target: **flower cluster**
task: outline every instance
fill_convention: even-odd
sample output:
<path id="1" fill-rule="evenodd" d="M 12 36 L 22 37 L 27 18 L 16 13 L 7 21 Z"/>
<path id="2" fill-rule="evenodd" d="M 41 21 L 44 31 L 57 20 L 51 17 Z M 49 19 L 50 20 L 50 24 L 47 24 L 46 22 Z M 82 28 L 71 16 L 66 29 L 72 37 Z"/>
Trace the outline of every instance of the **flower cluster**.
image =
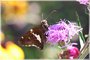
<path id="1" fill-rule="evenodd" d="M 60 21 L 56 24 L 52 25 L 48 27 L 48 31 L 46 33 L 48 42 L 50 42 L 54 44 L 58 43 L 60 41 L 67 41 L 68 39 L 72 39 L 72 38 L 75 34 L 79 34 L 77 33 L 82 29 L 74 23 L 68 21 L 68 23 L 65 22 L 67 21 L 62 20 Z"/>

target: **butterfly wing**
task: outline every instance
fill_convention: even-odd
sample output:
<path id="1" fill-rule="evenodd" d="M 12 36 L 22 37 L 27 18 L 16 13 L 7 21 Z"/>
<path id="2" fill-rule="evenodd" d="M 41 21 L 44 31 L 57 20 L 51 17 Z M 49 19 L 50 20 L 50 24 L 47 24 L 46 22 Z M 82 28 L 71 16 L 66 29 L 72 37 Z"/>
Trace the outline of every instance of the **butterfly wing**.
<path id="1" fill-rule="evenodd" d="M 44 44 L 46 41 L 45 31 L 47 30 L 46 25 L 44 24 L 39 25 L 41 26 L 35 27 L 31 29 L 22 36 L 19 41 L 19 44 L 25 46 L 29 47 L 32 46 L 42 49 L 43 49 Z M 43 21 L 43 23 L 44 23 L 44 22 Z"/>
<path id="2" fill-rule="evenodd" d="M 39 37 L 36 36 L 38 41 L 41 43 L 41 49 L 43 49 L 43 47 L 46 41 L 45 31 L 47 31 L 43 28 L 41 27 L 37 28 L 39 27 L 33 29 L 33 30 L 35 34 L 39 36 Z"/>

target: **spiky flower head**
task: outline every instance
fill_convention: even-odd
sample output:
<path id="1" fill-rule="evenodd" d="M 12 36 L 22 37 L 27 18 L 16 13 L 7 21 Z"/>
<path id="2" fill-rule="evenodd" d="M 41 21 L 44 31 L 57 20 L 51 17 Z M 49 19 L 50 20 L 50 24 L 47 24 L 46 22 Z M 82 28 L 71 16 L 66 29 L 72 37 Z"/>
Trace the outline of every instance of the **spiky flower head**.
<path id="1" fill-rule="evenodd" d="M 50 25 L 48 28 L 48 31 L 46 31 L 47 38 L 48 42 L 50 42 L 54 44 L 59 43 L 57 42 L 64 40 L 62 41 L 67 41 L 68 39 L 72 39 L 72 38 L 75 34 L 79 34 L 77 33 L 82 30 L 80 26 L 79 28 L 78 24 L 77 26 L 76 23 L 73 23 L 69 21 L 64 20 L 60 20 L 57 24 Z M 67 22 L 68 22 L 68 23 L 67 24 Z"/>

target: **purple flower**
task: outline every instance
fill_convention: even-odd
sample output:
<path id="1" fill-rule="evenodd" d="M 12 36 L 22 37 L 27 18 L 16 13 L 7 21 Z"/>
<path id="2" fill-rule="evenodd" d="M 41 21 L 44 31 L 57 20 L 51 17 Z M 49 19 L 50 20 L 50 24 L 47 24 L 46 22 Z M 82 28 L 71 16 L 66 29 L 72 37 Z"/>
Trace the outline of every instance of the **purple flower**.
<path id="1" fill-rule="evenodd" d="M 90 0 L 75 0 L 77 1 L 81 4 L 87 5 L 89 1 Z"/>
<path id="2" fill-rule="evenodd" d="M 68 26 L 64 21 L 60 21 L 58 24 L 51 25 L 49 28 L 49 30 L 53 30 L 51 29 L 56 30 L 62 30 L 66 29 L 66 26 L 68 30 Z"/>
<path id="3" fill-rule="evenodd" d="M 47 37 L 49 42 L 54 43 L 54 44 L 58 42 L 60 39 L 60 35 L 57 30 L 55 31 L 56 30 L 51 30 L 45 33 L 49 35 L 48 37 Z"/>
<path id="4" fill-rule="evenodd" d="M 67 40 L 72 38 L 72 35 L 73 37 L 76 33 L 77 35 L 80 30 L 81 30 L 79 26 L 75 25 L 75 23 L 72 23 L 68 21 L 68 25 L 66 22 L 67 21 L 61 21 L 63 20 L 59 21 L 59 23 L 52 25 L 48 27 L 48 31 L 46 33 L 47 37 L 47 41 L 53 43 L 54 44 L 59 43 L 57 42 L 64 40 L 62 41 L 67 41 Z"/>

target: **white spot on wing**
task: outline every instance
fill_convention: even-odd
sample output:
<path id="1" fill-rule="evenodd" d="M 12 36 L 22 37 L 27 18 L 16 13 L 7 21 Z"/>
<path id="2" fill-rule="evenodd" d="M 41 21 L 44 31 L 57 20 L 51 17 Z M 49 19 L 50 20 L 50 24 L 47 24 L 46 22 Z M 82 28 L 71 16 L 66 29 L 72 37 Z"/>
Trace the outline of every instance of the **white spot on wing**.
<path id="1" fill-rule="evenodd" d="M 22 36 L 21 38 L 23 39 L 25 37 Z"/>
<path id="2" fill-rule="evenodd" d="M 31 45 L 22 45 L 28 47 L 33 46 Z"/>
<path id="3" fill-rule="evenodd" d="M 31 32 L 33 32 L 33 29 L 30 29 Z"/>
<path id="4" fill-rule="evenodd" d="M 33 44 L 32 46 L 39 48 L 39 47 Z"/>
<path id="5" fill-rule="evenodd" d="M 22 46 L 30 47 L 31 46 L 39 48 L 37 45 L 31 44 L 33 45 L 24 45 Z"/>
<path id="6" fill-rule="evenodd" d="M 32 33 L 37 39 L 41 44 L 41 40 L 40 35 L 39 35 Z"/>
<path id="7" fill-rule="evenodd" d="M 30 47 L 32 45 L 27 45 Z"/>

